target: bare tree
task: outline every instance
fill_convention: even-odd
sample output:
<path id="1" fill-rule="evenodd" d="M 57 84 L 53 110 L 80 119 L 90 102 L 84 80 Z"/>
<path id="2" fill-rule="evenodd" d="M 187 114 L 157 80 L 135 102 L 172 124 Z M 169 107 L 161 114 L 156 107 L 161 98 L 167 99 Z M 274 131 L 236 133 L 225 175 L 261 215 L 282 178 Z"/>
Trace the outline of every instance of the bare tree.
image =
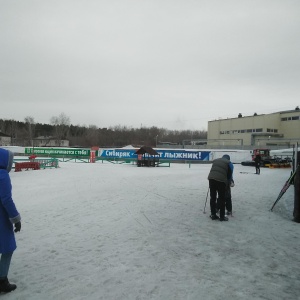
<path id="1" fill-rule="evenodd" d="M 33 117 L 29 116 L 27 116 L 26 118 L 25 116 L 25 120 L 24 118 L 27 127 L 28 133 L 28 138 L 32 147 L 33 147 L 33 140 L 35 128 L 35 122 Z"/>
<path id="2" fill-rule="evenodd" d="M 61 144 L 62 140 L 67 138 L 67 136 L 70 126 L 70 119 L 66 114 L 62 113 L 58 116 L 53 116 L 50 120 L 50 122 L 54 127 L 56 137 L 59 143 L 59 146 L 61 146 Z"/>
<path id="3" fill-rule="evenodd" d="M 99 140 L 99 131 L 97 127 L 98 126 L 93 125 L 89 125 L 88 130 L 87 128 L 85 138 L 87 145 L 92 146 L 94 146 L 98 144 Z"/>

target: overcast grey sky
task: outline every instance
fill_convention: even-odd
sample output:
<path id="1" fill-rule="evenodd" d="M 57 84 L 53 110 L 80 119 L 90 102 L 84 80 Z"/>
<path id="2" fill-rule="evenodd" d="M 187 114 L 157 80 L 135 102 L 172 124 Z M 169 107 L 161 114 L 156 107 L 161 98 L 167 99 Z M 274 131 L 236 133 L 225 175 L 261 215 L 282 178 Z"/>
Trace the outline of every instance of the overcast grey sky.
<path id="1" fill-rule="evenodd" d="M 32 116 L 38 123 L 50 123 L 50 118 L 65 112 L 73 125 L 95 125 L 102 128 L 119 125 L 137 128 L 154 126 L 172 129 L 206 130 L 208 121 L 220 118 L 237 117 L 239 113 L 250 115 L 293 109 L 300 104 L 300 0 L 294 0 L 92 0 L 0 0 L 0 118 L 24 121 L 25 116 Z"/>

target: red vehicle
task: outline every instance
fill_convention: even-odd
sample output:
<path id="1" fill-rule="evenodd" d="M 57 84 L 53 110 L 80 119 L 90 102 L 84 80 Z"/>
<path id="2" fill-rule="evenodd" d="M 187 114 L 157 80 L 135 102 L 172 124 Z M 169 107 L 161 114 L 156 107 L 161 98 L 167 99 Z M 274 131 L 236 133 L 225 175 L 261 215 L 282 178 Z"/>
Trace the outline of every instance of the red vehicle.
<path id="1" fill-rule="evenodd" d="M 255 157 L 258 155 L 260 155 L 262 160 L 271 159 L 270 153 L 270 149 L 254 149 L 253 152 L 252 157 L 252 161 L 254 161 Z"/>
<path id="2" fill-rule="evenodd" d="M 270 164 L 272 159 L 270 156 L 270 149 L 254 149 L 252 155 L 252 160 L 250 161 L 245 161 L 241 163 L 242 165 L 249 166 L 255 166 L 255 162 L 254 162 L 257 155 L 260 155 L 261 158 L 260 163 L 261 161 L 261 165 L 263 168 L 266 164 Z"/>
<path id="3" fill-rule="evenodd" d="M 260 161 L 260 165 L 263 167 L 269 167 L 273 166 L 282 167 L 290 167 L 290 161 L 287 159 L 283 159 L 276 157 L 274 157 L 270 156 L 270 149 L 267 149 L 263 148 L 261 149 L 254 149 L 252 155 L 252 160 L 250 161 L 245 161 L 241 163 L 242 165 L 247 166 L 255 166 L 255 159 L 257 155 L 260 155 L 261 159 Z"/>

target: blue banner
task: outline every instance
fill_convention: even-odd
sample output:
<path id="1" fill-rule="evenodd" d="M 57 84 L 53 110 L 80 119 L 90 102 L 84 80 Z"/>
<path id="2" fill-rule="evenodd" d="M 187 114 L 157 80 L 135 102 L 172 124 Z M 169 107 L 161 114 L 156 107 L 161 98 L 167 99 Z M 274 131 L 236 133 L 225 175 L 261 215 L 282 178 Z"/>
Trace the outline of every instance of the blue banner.
<path id="1" fill-rule="evenodd" d="M 155 149 L 159 154 L 159 159 L 170 160 L 182 160 L 205 161 L 209 161 L 211 151 L 205 151 L 183 150 L 163 150 Z M 116 159 L 137 159 L 137 154 L 134 153 L 139 149 L 99 149 L 99 157 Z"/>

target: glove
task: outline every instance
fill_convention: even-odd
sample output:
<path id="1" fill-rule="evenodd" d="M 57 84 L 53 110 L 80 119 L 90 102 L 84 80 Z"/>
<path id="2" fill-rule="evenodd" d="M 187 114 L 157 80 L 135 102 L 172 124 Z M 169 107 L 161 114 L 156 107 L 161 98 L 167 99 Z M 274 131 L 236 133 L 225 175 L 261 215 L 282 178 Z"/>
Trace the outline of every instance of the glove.
<path id="1" fill-rule="evenodd" d="M 20 221 L 16 223 L 15 222 L 14 227 L 15 227 L 14 232 L 20 232 L 21 230 L 21 222 Z"/>
<path id="2" fill-rule="evenodd" d="M 230 187 L 234 187 L 235 185 L 234 181 L 232 181 L 231 180 Z"/>

